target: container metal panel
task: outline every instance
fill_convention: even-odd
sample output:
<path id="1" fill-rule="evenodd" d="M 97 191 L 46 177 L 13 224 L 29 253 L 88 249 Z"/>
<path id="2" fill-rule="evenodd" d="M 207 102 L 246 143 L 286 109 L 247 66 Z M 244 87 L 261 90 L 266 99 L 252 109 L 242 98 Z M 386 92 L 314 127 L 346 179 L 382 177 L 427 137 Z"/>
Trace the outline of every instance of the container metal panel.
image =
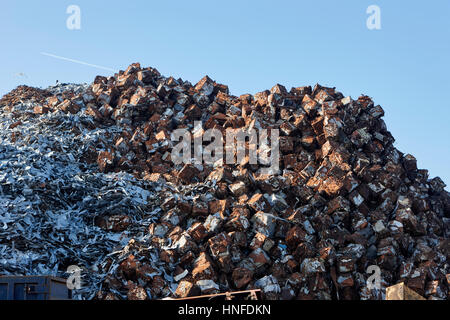
<path id="1" fill-rule="evenodd" d="M 64 300 L 71 299 L 71 291 L 67 288 L 65 280 L 59 278 L 47 276 L 0 276 L 0 300 Z"/>
<path id="2" fill-rule="evenodd" d="M 8 296 L 7 297 L 8 289 L 7 291 L 8 287 L 8 284 L 4 283 L 0 283 L 0 300 L 7 300 Z"/>

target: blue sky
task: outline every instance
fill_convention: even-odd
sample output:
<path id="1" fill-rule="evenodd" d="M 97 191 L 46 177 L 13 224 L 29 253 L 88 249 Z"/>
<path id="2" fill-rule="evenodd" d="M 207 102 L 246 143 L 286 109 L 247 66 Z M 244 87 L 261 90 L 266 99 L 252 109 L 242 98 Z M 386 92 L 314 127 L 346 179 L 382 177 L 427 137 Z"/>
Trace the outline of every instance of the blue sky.
<path id="1" fill-rule="evenodd" d="M 134 62 L 155 67 L 166 76 L 172 75 L 195 83 L 206 74 L 216 80 L 229 86 L 232 94 L 255 93 L 281 83 L 287 87 L 319 84 L 335 87 L 344 94 L 355 98 L 364 93 L 370 96 L 386 110 L 385 120 L 396 141 L 396 145 L 402 152 L 416 155 L 419 167 L 430 169 L 430 177 L 439 176 L 450 185 L 450 132 L 448 123 L 450 118 L 450 61 L 450 0 L 422 1 L 345 0 L 341 1 L 220 1 L 111 1 L 95 0 L 46 1 L 2 0 L 0 14 L 0 32 L 2 44 L 0 52 L 0 96 L 21 84 L 44 87 L 59 82 L 91 82 L 97 74 L 108 75 L 112 72 L 60 60 L 40 54 L 44 52 L 118 70 Z M 69 30 L 66 26 L 67 15 L 66 10 L 69 5 L 78 5 L 81 10 L 81 30 Z M 381 10 L 381 30 L 368 30 L 366 9 L 370 5 L 378 5 Z"/>

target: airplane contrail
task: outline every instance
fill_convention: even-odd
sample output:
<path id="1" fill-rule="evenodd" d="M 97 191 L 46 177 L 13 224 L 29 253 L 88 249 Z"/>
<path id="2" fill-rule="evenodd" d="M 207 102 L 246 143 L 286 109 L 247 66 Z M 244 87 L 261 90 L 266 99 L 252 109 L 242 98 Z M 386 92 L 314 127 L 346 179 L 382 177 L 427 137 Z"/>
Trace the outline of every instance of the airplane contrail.
<path id="1" fill-rule="evenodd" d="M 63 60 L 75 63 L 92 67 L 109 71 L 115 72 L 115 70 L 110 68 L 97 65 L 81 61 L 68 58 L 44 52 L 41 52 L 41 54 L 47 56 L 62 60 Z"/>

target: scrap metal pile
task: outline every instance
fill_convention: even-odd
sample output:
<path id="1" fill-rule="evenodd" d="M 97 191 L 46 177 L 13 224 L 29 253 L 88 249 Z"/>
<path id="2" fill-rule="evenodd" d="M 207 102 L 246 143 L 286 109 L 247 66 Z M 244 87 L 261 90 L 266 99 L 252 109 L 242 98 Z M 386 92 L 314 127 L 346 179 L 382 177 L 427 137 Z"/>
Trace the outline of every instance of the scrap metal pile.
<path id="1" fill-rule="evenodd" d="M 281 84 L 254 95 L 231 96 L 227 87 L 206 77 L 194 86 L 189 82 L 160 75 L 157 70 L 134 64 L 110 78 L 98 76 L 92 85 L 60 85 L 43 90 L 22 86 L 0 99 L 0 275 L 45 274 L 64 276 L 69 265 L 82 267 L 82 288 L 73 292 L 78 299 L 159 299 L 261 288 L 266 299 L 383 299 L 386 287 L 401 282 L 428 299 L 449 299 L 450 257 L 450 197 L 441 178 L 429 179 L 427 171 L 418 169 L 415 158 L 397 150 L 382 118 L 385 112 L 366 95 L 354 100 L 331 88 L 321 86 L 292 88 L 289 92 Z M 278 129 L 280 133 L 280 171 L 270 175 L 262 174 L 259 166 L 243 161 L 238 164 L 174 164 L 170 155 L 175 142 L 170 139 L 174 130 L 184 128 L 196 133 L 195 121 L 201 121 L 204 129 L 251 128 Z M 369 266 L 380 267 L 380 286 L 371 286 Z"/>

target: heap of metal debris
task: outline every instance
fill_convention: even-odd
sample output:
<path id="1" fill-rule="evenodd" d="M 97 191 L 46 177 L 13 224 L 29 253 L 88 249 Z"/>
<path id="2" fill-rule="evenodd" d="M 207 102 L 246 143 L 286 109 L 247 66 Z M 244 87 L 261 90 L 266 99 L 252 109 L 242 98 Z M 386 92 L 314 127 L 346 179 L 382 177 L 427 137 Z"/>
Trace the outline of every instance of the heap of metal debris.
<path id="1" fill-rule="evenodd" d="M 0 275 L 39 274 L 63 276 L 69 265 L 82 267 L 82 288 L 73 292 L 78 299 L 159 299 L 169 297 L 181 298 L 202 294 L 261 289 L 266 299 L 384 299 L 386 287 L 401 282 L 428 299 L 449 299 L 449 229 L 450 197 L 441 178 L 429 179 L 427 171 L 418 169 L 415 158 L 397 150 L 382 118 L 384 110 L 365 95 L 354 101 L 332 88 L 319 86 L 287 89 L 280 85 L 254 95 L 231 96 L 227 87 L 206 77 L 196 84 L 160 75 L 157 70 L 135 64 L 109 78 L 98 76 L 91 85 L 60 85 L 43 90 L 21 86 L 0 100 Z M 250 128 L 280 129 L 280 171 L 268 176 L 247 161 L 234 165 L 174 164 L 170 156 L 174 143 L 170 138 L 174 130 L 184 128 L 194 131 L 194 121 L 201 121 L 205 129 Z M 380 267 L 380 287 L 370 286 L 368 266 Z"/>

